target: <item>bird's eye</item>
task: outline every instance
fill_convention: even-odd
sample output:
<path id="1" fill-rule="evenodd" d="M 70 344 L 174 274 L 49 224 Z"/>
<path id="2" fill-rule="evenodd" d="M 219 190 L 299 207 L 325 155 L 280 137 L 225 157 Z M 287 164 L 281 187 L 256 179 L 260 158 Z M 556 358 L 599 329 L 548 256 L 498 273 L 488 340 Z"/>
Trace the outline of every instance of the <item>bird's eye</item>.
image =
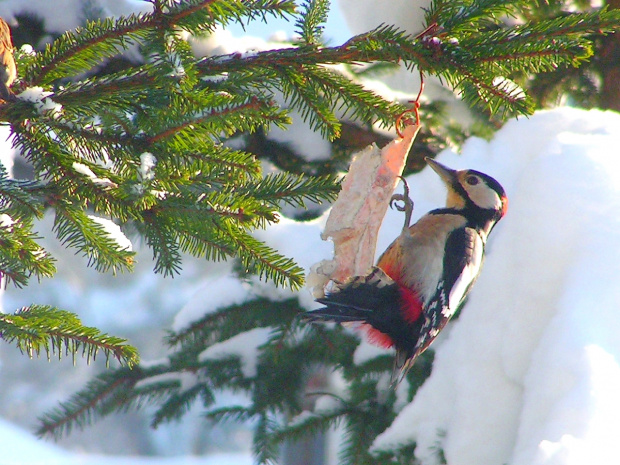
<path id="1" fill-rule="evenodd" d="M 479 178 L 475 176 L 472 175 L 467 177 L 466 181 L 468 184 L 473 186 L 478 184 L 479 182 Z"/>

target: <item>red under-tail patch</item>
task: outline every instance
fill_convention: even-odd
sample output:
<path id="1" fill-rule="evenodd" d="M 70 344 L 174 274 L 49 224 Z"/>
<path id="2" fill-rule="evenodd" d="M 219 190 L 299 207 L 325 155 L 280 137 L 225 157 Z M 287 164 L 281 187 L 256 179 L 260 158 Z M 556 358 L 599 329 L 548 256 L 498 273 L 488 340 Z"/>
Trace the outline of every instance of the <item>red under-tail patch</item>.
<path id="1" fill-rule="evenodd" d="M 399 285 L 399 289 L 401 297 L 401 309 L 405 320 L 411 323 L 413 323 L 418 320 L 418 319 L 422 313 L 422 303 L 417 293 L 410 289 Z"/>
<path id="2" fill-rule="evenodd" d="M 400 307 L 404 320 L 410 323 L 413 323 L 419 319 L 422 313 L 422 304 L 416 292 L 408 288 L 399 285 L 399 291 L 401 298 Z M 366 332 L 368 341 L 372 344 L 388 349 L 394 347 L 394 341 L 389 335 L 382 332 L 368 324 L 364 324 L 360 327 Z"/>
<path id="3" fill-rule="evenodd" d="M 384 333 L 374 328 L 369 324 L 363 324 L 360 328 L 366 331 L 367 339 L 369 343 L 388 349 L 394 346 L 394 342 L 391 337 Z"/>
<path id="4" fill-rule="evenodd" d="M 411 289 L 400 284 L 401 280 L 401 276 L 400 269 L 397 268 L 390 263 L 382 263 L 383 271 L 398 284 L 401 297 L 401 308 L 404 319 L 411 323 L 415 322 L 420 316 L 422 312 L 422 302 L 417 293 Z"/>

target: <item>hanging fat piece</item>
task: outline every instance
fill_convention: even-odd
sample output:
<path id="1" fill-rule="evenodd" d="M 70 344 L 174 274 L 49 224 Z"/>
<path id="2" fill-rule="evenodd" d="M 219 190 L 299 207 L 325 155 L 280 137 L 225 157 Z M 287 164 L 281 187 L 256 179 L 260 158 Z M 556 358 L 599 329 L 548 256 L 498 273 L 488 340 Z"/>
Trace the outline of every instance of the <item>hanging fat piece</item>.
<path id="1" fill-rule="evenodd" d="M 334 247 L 334 257 L 330 260 L 325 260 L 313 265 L 307 279 L 307 284 L 316 299 L 324 298 L 334 283 L 341 283 L 352 277 L 365 274 L 374 264 L 377 236 L 384 217 L 406 162 L 407 155 L 420 128 L 416 123 L 406 127 L 402 132 L 402 136 L 380 149 L 374 144 L 357 153 L 354 157 L 349 170 L 342 184 L 342 189 L 330 212 L 323 232 L 321 236 L 323 240 L 332 240 Z"/>

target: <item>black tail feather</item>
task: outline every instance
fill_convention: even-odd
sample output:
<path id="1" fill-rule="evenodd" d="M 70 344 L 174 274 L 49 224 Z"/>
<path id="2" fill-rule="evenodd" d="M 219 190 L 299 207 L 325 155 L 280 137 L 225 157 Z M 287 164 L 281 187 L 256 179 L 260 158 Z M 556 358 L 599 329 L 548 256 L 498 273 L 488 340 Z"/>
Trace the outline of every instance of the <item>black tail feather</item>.
<path id="1" fill-rule="evenodd" d="M 303 319 L 310 322 L 318 322 L 323 321 L 343 323 L 344 322 L 366 322 L 372 313 L 372 310 L 358 308 L 338 303 L 330 302 L 325 299 L 321 299 L 317 301 L 328 306 L 315 310 L 306 312 L 301 315 Z"/>
<path id="2" fill-rule="evenodd" d="M 329 293 L 323 298 L 316 300 L 326 307 L 317 310 L 306 312 L 302 317 L 307 321 L 356 322 L 382 325 L 381 321 L 387 316 L 389 320 L 392 315 L 397 317 L 400 313 L 398 307 L 400 296 L 397 284 L 378 267 L 373 267 L 368 275 L 354 277 L 334 292 Z"/>
<path id="3" fill-rule="evenodd" d="M 416 342 L 424 318 L 412 322 L 406 319 L 403 313 L 403 304 L 401 291 L 397 283 L 388 276 L 380 268 L 374 267 L 368 275 L 354 277 L 323 298 L 316 300 L 325 307 L 303 313 L 300 318 L 308 322 L 359 323 L 368 325 L 389 338 L 392 344 L 397 351 L 397 359 L 395 365 L 395 373 L 392 380 L 396 385 L 404 377 L 413 364 Z"/>

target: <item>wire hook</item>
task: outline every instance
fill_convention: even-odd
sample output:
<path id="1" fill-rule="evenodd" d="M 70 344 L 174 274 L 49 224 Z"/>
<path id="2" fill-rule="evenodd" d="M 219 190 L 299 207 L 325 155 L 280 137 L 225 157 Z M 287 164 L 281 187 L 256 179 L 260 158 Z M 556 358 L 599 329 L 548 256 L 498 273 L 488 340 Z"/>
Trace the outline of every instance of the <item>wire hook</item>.
<path id="1" fill-rule="evenodd" d="M 400 126 L 404 116 L 408 113 L 415 112 L 415 123 L 418 127 L 420 124 L 420 117 L 419 113 L 420 103 L 420 99 L 423 93 L 425 85 L 423 72 L 419 69 L 420 81 L 420 86 L 418 94 L 415 100 L 408 102 L 413 104 L 413 108 L 406 110 L 399 115 L 396 119 L 395 125 L 397 134 L 401 138 L 403 138 L 403 134 L 400 130 Z"/>

